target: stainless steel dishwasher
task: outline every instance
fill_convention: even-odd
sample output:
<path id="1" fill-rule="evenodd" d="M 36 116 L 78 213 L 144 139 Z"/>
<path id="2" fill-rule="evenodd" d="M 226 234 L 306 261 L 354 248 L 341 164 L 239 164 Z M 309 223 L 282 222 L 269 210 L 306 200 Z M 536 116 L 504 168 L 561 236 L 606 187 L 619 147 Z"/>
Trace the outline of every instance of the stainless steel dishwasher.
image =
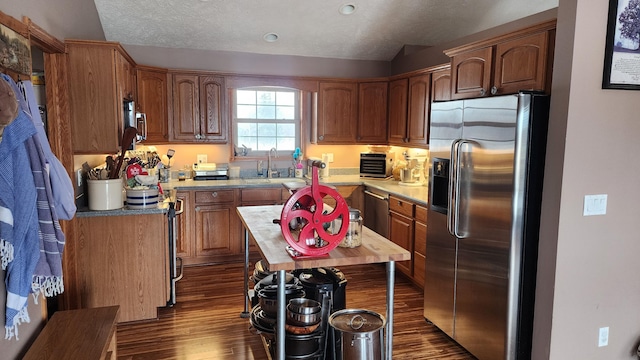
<path id="1" fill-rule="evenodd" d="M 364 191 L 365 196 L 364 201 L 364 215 L 363 220 L 364 226 L 387 238 L 389 234 L 388 216 L 389 214 L 389 194 L 383 191 L 370 187 L 366 187 Z"/>

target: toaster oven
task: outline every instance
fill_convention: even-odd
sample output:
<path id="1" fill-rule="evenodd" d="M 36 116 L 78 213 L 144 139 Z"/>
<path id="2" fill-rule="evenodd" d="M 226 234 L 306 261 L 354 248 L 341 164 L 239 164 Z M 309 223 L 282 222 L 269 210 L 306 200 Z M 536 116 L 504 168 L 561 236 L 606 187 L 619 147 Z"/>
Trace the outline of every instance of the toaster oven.
<path id="1" fill-rule="evenodd" d="M 391 177 L 394 161 L 393 152 L 387 152 L 385 153 L 361 153 L 360 160 L 360 177 L 386 178 Z"/>

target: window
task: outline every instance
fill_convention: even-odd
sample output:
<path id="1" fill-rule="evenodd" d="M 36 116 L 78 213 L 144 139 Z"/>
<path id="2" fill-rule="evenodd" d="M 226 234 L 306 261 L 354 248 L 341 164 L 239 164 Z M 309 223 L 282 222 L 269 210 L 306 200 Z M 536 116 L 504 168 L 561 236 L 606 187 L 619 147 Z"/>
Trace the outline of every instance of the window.
<path id="1" fill-rule="evenodd" d="M 254 151 L 269 151 L 272 147 L 280 151 L 293 151 L 300 146 L 300 95 L 298 90 L 283 88 L 257 87 L 237 89 L 235 95 L 235 116 L 234 120 L 235 132 L 235 146 L 246 146 Z"/>

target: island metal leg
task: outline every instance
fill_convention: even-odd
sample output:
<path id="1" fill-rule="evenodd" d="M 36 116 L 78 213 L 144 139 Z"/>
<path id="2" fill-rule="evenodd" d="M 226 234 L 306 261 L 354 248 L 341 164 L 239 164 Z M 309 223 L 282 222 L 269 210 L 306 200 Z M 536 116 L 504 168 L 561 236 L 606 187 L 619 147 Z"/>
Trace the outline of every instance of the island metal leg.
<path id="1" fill-rule="evenodd" d="M 244 239 L 244 253 L 245 257 L 244 262 L 244 294 L 243 292 L 244 300 L 244 310 L 241 314 L 241 318 L 249 318 L 250 315 L 248 309 L 248 303 L 249 299 L 248 298 L 249 294 L 248 283 L 249 254 L 249 233 L 246 227 L 243 227 Z"/>
<path id="2" fill-rule="evenodd" d="M 386 327 L 386 333 L 385 360 L 392 360 L 393 336 L 393 318 L 394 296 L 395 265 L 395 261 L 389 261 L 387 264 L 387 295 L 387 311 L 386 318 L 387 322 Z"/>
<path id="3" fill-rule="evenodd" d="M 276 357 L 279 360 L 285 360 L 285 332 L 286 310 L 286 300 L 285 296 L 286 276 L 285 270 L 279 270 L 277 273 L 277 303 L 278 311 L 277 309 L 276 340 L 277 340 Z"/>

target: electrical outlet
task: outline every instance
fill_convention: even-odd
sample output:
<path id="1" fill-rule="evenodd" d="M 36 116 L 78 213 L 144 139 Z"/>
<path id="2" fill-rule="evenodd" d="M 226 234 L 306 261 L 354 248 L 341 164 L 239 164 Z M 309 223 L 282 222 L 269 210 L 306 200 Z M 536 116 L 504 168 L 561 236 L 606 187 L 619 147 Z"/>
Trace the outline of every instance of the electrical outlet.
<path id="1" fill-rule="evenodd" d="M 603 347 L 608 345 L 609 329 L 609 327 L 601 327 L 600 329 L 599 327 L 598 347 Z"/>
<path id="2" fill-rule="evenodd" d="M 334 161 L 334 157 L 333 155 L 335 154 L 331 153 L 327 153 L 327 158 L 329 163 L 330 161 L 330 163 Z"/>
<path id="3" fill-rule="evenodd" d="M 600 194 L 596 195 L 585 195 L 584 200 L 583 216 L 602 215 L 606 215 L 607 199 L 607 194 Z"/>
<path id="4" fill-rule="evenodd" d="M 207 155 L 205 154 L 198 154 L 197 157 L 197 163 L 199 164 L 203 163 L 207 163 L 208 162 Z"/>

